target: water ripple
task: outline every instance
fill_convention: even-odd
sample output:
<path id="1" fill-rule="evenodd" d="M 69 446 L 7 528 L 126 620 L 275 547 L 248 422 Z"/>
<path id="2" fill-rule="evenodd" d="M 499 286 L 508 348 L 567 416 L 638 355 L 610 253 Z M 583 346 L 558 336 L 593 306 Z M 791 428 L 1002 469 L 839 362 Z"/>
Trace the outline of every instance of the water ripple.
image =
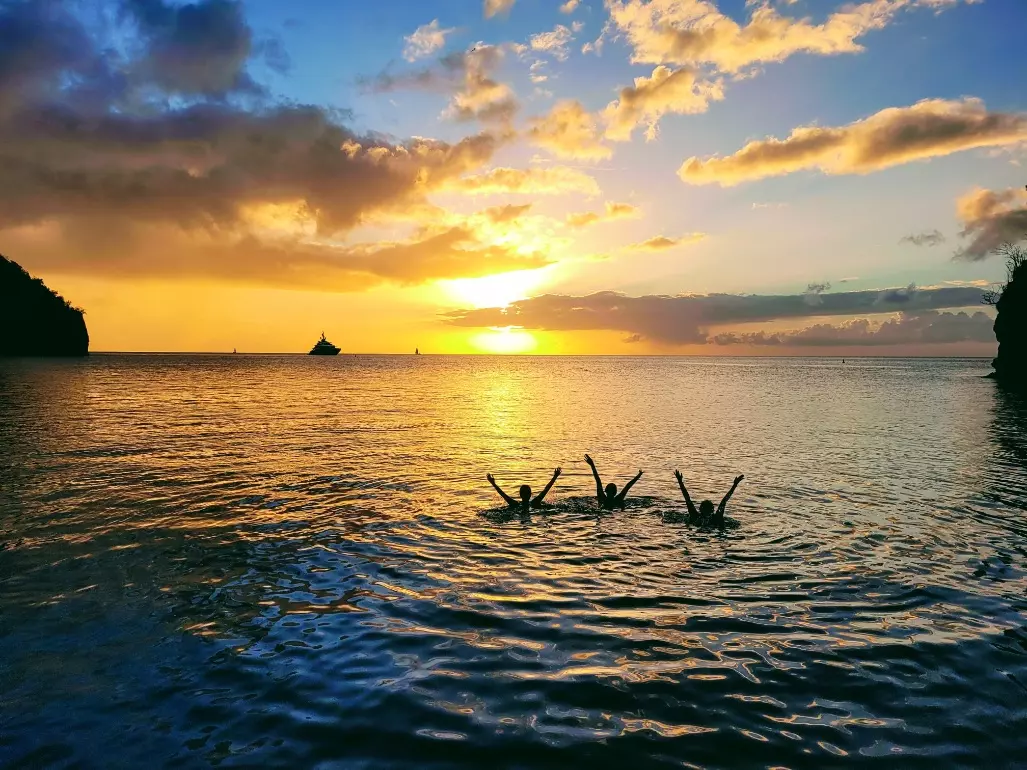
<path id="1" fill-rule="evenodd" d="M 1022 728 L 1027 721 L 1027 403 L 982 379 L 982 361 L 867 360 L 840 366 L 817 360 L 375 358 L 95 356 L 83 362 L 11 361 L 0 364 L 0 714 L 0 764 L 7 766 L 352 766 L 356 767 L 640 765 L 821 767 L 884 761 L 902 767 L 1007 765 L 1027 750 Z M 717 499 L 736 472 L 747 474 L 720 529 L 689 526 L 670 471 L 682 468 L 696 496 Z M 511 490 L 524 481 L 541 488 L 556 464 L 565 468 L 549 508 L 523 515 L 499 508 L 483 477 L 489 471 Z M 605 477 L 622 484 L 639 466 L 647 471 L 626 511 L 597 512 L 584 452 L 594 454 Z"/>

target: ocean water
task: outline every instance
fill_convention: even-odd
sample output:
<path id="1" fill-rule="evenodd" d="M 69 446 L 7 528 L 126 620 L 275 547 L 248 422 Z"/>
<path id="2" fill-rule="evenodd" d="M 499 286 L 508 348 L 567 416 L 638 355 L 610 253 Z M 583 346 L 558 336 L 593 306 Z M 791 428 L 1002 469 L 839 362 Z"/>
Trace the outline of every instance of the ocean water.
<path id="1" fill-rule="evenodd" d="M 0 767 L 572 767 L 579 766 L 682 767 L 1016 767 L 1027 754 L 1027 403 L 997 389 L 983 360 L 806 359 L 166 356 L 97 355 L 82 361 L 8 360 L 0 369 Z M 672 473 L 680 467 L 695 497 L 718 501 L 736 474 L 745 473 L 722 531 L 689 527 Z M 525 482 L 541 489 L 556 465 L 564 470 L 545 511 L 509 516 L 484 478 L 488 471 L 512 494 Z M 584 452 L 593 455 L 604 480 L 620 484 L 642 468 L 636 499 L 623 511 L 598 513 Z"/>

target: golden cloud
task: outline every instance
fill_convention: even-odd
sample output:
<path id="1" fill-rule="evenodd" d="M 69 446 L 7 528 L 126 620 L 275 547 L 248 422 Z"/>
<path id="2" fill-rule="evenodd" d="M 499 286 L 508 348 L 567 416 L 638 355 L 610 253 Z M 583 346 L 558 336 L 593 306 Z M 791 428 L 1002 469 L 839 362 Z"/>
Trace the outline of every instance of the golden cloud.
<path id="1" fill-rule="evenodd" d="M 328 241 L 285 237 L 260 237 L 248 232 L 239 234 L 197 230 L 185 231 L 165 223 L 105 224 L 119 248 L 97 251 L 98 224 L 74 218 L 48 228 L 45 240 L 40 233 L 14 230 L 7 233 L 7 242 L 32 264 L 45 264 L 48 270 L 59 273 L 120 278 L 155 277 L 169 279 L 198 279 L 275 287 L 340 292 L 360 291 L 385 282 L 408 286 L 441 279 L 477 277 L 516 270 L 535 269 L 552 263 L 541 251 L 526 252 L 511 245 L 483 242 L 472 227 L 457 226 L 406 241 L 369 243 L 340 246 Z"/>
<path id="2" fill-rule="evenodd" d="M 632 244 L 625 248 L 634 251 L 661 251 L 670 249 L 679 246 L 700 241 L 706 237 L 706 233 L 691 233 L 677 238 L 671 238 L 664 236 L 657 236 L 638 243 Z"/>
<path id="3" fill-rule="evenodd" d="M 721 72 L 737 73 L 749 66 L 766 62 L 780 62 L 797 53 L 824 55 L 858 52 L 863 50 L 857 39 L 868 32 L 886 27 L 900 10 L 917 6 L 926 6 L 938 9 L 961 0 L 875 0 L 847 6 L 831 15 L 822 23 L 816 24 L 807 18 L 784 17 L 766 1 L 757 3 L 748 22 L 743 25 L 723 13 L 709 0 L 608 0 L 611 24 L 624 34 L 633 49 L 632 61 L 638 63 L 709 66 Z"/>
<path id="4" fill-rule="evenodd" d="M 964 150 L 1013 144 L 1027 139 L 1027 116 L 1007 113 L 989 113 L 980 99 L 969 98 L 961 100 L 924 100 L 910 107 L 888 108 L 860 121 L 841 127 L 806 126 L 797 128 L 784 140 L 773 138 L 751 142 L 731 156 L 687 159 L 679 169 L 679 175 L 686 183 L 732 185 L 742 182 L 787 174 L 805 169 L 818 168 L 826 174 L 863 174 L 914 161 L 943 156 Z"/>
<path id="5" fill-rule="evenodd" d="M 518 106 L 512 91 L 508 86 L 493 79 L 490 74 L 503 57 L 503 49 L 496 46 L 479 45 L 463 54 L 463 88 L 455 93 L 449 109 L 445 113 L 448 117 L 463 121 L 475 119 L 486 121 L 510 122 Z"/>
<path id="6" fill-rule="evenodd" d="M 605 207 L 605 212 L 591 212 L 573 213 L 567 216 L 566 221 L 569 226 L 579 228 L 603 221 L 638 217 L 640 213 L 639 209 L 633 205 L 627 203 L 613 202 L 606 202 Z"/>
<path id="7" fill-rule="evenodd" d="M 593 116 L 577 101 L 569 100 L 558 102 L 547 116 L 535 119 L 527 134 L 532 143 L 548 150 L 561 157 L 583 160 L 599 160 L 609 158 L 612 154 L 612 150 L 601 143 L 599 129 Z"/>
<path id="8" fill-rule="evenodd" d="M 707 111 L 710 101 L 723 99 L 723 88 L 720 81 L 702 81 L 693 68 L 681 68 L 676 70 L 660 65 L 654 69 L 650 76 L 635 78 L 633 86 L 623 88 L 619 93 L 619 99 L 609 104 L 602 113 L 606 124 L 605 138 L 615 141 L 629 141 L 634 130 L 641 124 L 648 124 L 646 136 L 650 140 L 655 137 L 658 121 L 667 113 L 679 114 L 698 113 Z"/>
<path id="9" fill-rule="evenodd" d="M 516 0 L 485 0 L 484 5 L 484 14 L 485 18 L 491 18 L 499 14 L 507 13 L 513 6 Z"/>
<path id="10" fill-rule="evenodd" d="M 576 169 L 562 166 L 555 166 L 548 168 L 517 169 L 506 167 L 496 168 L 481 174 L 448 179 L 442 184 L 441 189 L 456 192 L 479 195 L 512 193 L 523 194 L 559 194 L 573 192 L 597 195 L 601 192 L 594 178 Z"/>

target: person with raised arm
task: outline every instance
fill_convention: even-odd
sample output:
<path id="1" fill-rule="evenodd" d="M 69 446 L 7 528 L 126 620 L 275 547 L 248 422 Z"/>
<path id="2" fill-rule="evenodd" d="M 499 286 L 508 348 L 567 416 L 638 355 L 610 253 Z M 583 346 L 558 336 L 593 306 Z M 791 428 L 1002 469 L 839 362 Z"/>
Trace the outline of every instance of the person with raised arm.
<path id="1" fill-rule="evenodd" d="M 643 471 L 639 470 L 636 476 L 626 483 L 623 489 L 618 493 L 616 484 L 610 483 L 604 488 L 593 459 L 586 453 L 584 459 L 590 467 L 596 483 L 596 495 L 600 508 L 607 510 L 624 507 L 624 500 L 631 487 L 642 477 Z"/>
<path id="2" fill-rule="evenodd" d="M 557 467 L 548 483 L 538 495 L 532 498 L 530 485 L 525 484 L 520 487 L 519 492 L 520 500 L 516 500 L 503 491 L 496 482 L 494 477 L 490 472 L 486 477 L 489 482 L 510 507 L 519 507 L 523 509 L 542 507 L 544 499 L 562 473 L 562 469 Z"/>
<path id="3" fill-rule="evenodd" d="M 685 500 L 691 522 L 696 523 L 722 525 L 723 523 L 726 505 L 740 483 L 744 479 L 744 475 L 740 475 L 735 478 L 733 484 L 721 501 L 715 512 L 712 501 L 707 499 L 702 501 L 697 510 L 691 499 L 688 491 L 683 481 L 683 477 L 680 470 L 675 470 L 674 474 Z"/>

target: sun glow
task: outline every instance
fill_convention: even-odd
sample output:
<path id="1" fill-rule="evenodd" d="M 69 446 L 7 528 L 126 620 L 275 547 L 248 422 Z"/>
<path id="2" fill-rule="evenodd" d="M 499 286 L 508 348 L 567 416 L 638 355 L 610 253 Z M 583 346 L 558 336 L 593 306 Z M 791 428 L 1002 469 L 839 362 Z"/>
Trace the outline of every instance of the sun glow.
<path id="1" fill-rule="evenodd" d="M 531 333 L 514 327 L 492 328 L 494 329 L 474 335 L 470 340 L 470 344 L 479 351 L 496 354 L 518 354 L 532 352 L 537 346 L 537 340 Z"/>
<path id="2" fill-rule="evenodd" d="M 524 270 L 474 278 L 439 281 L 440 285 L 451 298 L 462 305 L 476 308 L 491 307 L 506 307 L 511 303 L 528 297 L 545 279 L 542 270 Z"/>

